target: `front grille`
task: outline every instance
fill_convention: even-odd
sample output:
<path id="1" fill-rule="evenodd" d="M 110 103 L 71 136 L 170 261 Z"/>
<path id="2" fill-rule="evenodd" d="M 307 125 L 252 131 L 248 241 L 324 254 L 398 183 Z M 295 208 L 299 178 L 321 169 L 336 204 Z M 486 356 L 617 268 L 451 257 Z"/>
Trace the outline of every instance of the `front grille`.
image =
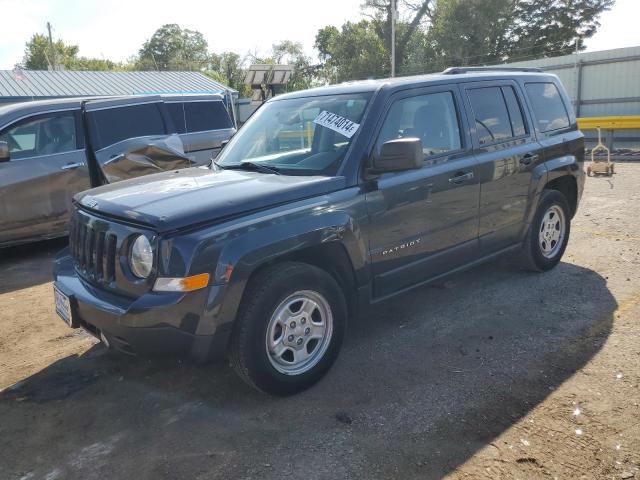
<path id="1" fill-rule="evenodd" d="M 69 248 L 77 268 L 87 279 L 102 283 L 109 283 L 115 280 L 115 271 L 117 236 L 86 220 L 75 214 L 70 222 Z"/>

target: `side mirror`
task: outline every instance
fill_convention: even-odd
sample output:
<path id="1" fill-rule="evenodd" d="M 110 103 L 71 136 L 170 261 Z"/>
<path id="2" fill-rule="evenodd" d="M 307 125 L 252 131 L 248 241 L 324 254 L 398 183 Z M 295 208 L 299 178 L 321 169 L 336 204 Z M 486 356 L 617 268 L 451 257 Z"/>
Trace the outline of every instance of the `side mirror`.
<path id="1" fill-rule="evenodd" d="M 388 141 L 383 144 L 379 156 L 373 158 L 372 169 L 375 173 L 379 173 L 417 169 L 422 167 L 424 157 L 422 143 L 420 139 L 416 138 L 402 138 Z"/>
<path id="2" fill-rule="evenodd" d="M 6 162 L 10 160 L 10 150 L 7 142 L 5 141 L 0 141 L 0 162 Z"/>

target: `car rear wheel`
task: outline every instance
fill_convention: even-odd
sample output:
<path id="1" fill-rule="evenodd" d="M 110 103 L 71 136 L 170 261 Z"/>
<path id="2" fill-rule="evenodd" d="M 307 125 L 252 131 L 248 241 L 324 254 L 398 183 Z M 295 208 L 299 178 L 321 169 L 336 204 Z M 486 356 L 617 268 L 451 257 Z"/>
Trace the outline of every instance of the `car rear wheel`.
<path id="1" fill-rule="evenodd" d="M 232 367 L 248 384 L 264 392 L 276 395 L 289 395 L 310 387 L 324 375 L 336 359 L 343 339 L 346 322 L 346 303 L 338 284 L 327 272 L 310 265 L 290 262 L 272 266 L 259 273 L 250 281 L 240 308 L 230 345 L 230 358 Z"/>
<path id="2" fill-rule="evenodd" d="M 560 192 L 556 190 L 543 190 L 539 205 L 522 248 L 521 257 L 521 264 L 526 269 L 539 272 L 549 270 L 559 263 L 567 246 L 570 232 L 570 209 L 566 197 Z"/>

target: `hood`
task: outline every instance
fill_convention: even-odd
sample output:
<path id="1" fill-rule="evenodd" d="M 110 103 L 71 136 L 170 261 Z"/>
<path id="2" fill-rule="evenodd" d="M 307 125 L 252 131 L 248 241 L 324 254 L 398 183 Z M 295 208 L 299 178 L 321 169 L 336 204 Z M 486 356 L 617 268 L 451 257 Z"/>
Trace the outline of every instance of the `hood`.
<path id="1" fill-rule="evenodd" d="M 283 203 L 324 194 L 344 188 L 345 177 L 305 176 L 289 176 L 237 170 L 211 170 L 207 168 L 189 168 L 181 170 L 150 175 L 103 186 L 78 194 L 74 200 L 87 209 L 136 223 L 150 225 L 160 232 L 213 221 L 246 212 L 263 209 Z"/>

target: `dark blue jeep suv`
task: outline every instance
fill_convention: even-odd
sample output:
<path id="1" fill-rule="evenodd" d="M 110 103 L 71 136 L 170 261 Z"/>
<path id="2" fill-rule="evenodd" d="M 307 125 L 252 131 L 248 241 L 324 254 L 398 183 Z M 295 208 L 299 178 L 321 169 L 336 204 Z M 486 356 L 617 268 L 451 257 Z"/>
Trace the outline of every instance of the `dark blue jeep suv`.
<path id="1" fill-rule="evenodd" d="M 70 246 L 57 257 L 54 274 L 57 311 L 70 326 L 86 328 L 110 347 L 136 354 L 179 354 L 202 360 L 226 354 L 237 372 L 250 384 L 271 394 L 290 394 L 312 385 L 328 370 L 338 354 L 349 315 L 366 306 L 510 251 L 516 254 L 526 268 L 542 272 L 555 266 L 563 255 L 583 187 L 584 142 L 566 94 L 557 77 L 539 71 L 496 69 L 490 70 L 457 68 L 433 75 L 349 83 L 287 94 L 268 100 L 238 132 L 210 166 L 156 174 L 100 187 L 76 196 L 70 231 Z"/>

